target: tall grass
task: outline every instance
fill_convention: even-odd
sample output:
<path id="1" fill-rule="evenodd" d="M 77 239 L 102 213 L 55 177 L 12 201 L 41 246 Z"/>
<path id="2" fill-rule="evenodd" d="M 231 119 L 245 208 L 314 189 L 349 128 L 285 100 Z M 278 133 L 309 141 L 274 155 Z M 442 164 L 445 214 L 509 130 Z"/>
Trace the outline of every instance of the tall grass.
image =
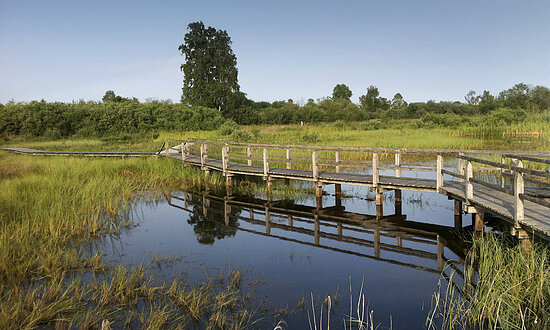
<path id="1" fill-rule="evenodd" d="M 444 293 L 438 292 L 434 295 L 433 308 L 427 321 L 428 328 L 454 329 L 475 327 L 485 329 L 546 329 L 550 327 L 550 247 L 536 244 L 532 248 L 519 245 L 512 245 L 504 239 L 489 233 L 475 244 L 476 248 L 471 251 L 470 262 L 470 270 L 474 265 L 477 270 L 479 279 L 472 294 L 462 296 L 450 285 Z M 471 272 L 467 276 L 474 276 Z"/>
<path id="2" fill-rule="evenodd" d="M 131 159 L 104 159 L 20 156 L 0 152 L 0 328 L 30 328 L 43 324 L 65 323 L 83 326 L 96 326 L 105 317 L 120 325 L 126 318 L 143 325 L 162 326 L 165 319 L 176 320 L 185 304 L 192 305 L 193 299 L 205 300 L 200 307 L 200 319 L 206 325 L 215 323 L 224 326 L 247 323 L 251 314 L 241 307 L 235 280 L 224 287 L 203 285 L 206 289 L 195 291 L 186 289 L 180 283 L 177 291 L 152 287 L 152 281 L 145 278 L 142 268 L 127 271 L 123 268 L 111 269 L 98 254 L 90 255 L 83 252 L 83 245 L 95 238 L 108 234 L 116 234 L 132 223 L 122 216 L 139 199 L 152 200 L 174 189 L 201 188 L 207 184 L 214 189 L 224 188 L 218 174 L 206 179 L 199 170 L 185 167 L 175 161 L 151 158 Z M 87 284 L 80 283 L 78 273 L 106 274 Z M 174 295 L 166 310 L 161 303 L 171 294 L 187 294 L 176 304 Z M 139 300 L 149 303 L 150 310 L 143 312 L 136 308 Z M 188 308 L 184 314 L 194 323 L 193 309 Z M 219 317 L 209 321 L 215 315 Z"/>

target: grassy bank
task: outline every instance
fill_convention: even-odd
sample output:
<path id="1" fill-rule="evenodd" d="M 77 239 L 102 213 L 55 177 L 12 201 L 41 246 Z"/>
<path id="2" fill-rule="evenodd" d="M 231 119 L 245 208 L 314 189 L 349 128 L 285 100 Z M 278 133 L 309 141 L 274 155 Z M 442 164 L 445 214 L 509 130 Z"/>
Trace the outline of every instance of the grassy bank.
<path id="1" fill-rule="evenodd" d="M 197 322 L 227 326 L 249 321 L 250 315 L 245 308 L 237 286 L 226 279 L 224 286 L 209 279 L 195 287 L 184 286 L 185 280 L 157 287 L 152 286 L 152 280 L 146 277 L 143 269 L 114 268 L 97 254 L 90 255 L 84 247 L 94 239 L 109 234 L 116 234 L 131 224 L 131 219 L 120 217 L 137 199 L 153 199 L 162 196 L 164 192 L 179 189 L 199 188 L 205 184 L 204 178 L 200 172 L 185 168 L 175 162 L 152 158 L 123 160 L 53 157 L 28 157 L 0 152 L 0 328 L 25 328 L 45 324 L 67 323 L 95 327 L 105 318 L 121 325 L 167 325 L 162 321 Z M 212 175 L 208 184 L 214 189 L 223 187 L 218 176 Z M 94 279 L 81 284 L 80 279 L 85 273 Z M 137 308 L 138 302 L 146 302 L 149 308 Z"/>
<path id="2" fill-rule="evenodd" d="M 514 244 L 489 232 L 480 240 L 476 242 L 475 247 L 470 253 L 469 264 L 477 270 L 479 277 L 474 291 L 461 296 L 450 285 L 446 292 L 437 292 L 434 298 L 434 305 L 427 322 L 428 328 L 435 329 L 485 328 L 490 329 L 546 329 L 550 327 L 550 248 L 546 245 L 537 244 L 532 248 Z M 471 272 L 467 275 L 472 276 Z"/>

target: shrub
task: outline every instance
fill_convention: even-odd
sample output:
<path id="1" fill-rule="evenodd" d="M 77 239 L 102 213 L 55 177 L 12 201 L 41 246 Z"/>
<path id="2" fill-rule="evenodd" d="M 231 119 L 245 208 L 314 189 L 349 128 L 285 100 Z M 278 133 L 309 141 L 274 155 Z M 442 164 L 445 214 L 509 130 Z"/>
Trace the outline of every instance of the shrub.
<path id="1" fill-rule="evenodd" d="M 238 124 L 234 121 L 230 119 L 228 120 L 227 120 L 220 126 L 219 131 L 220 134 L 225 136 L 230 135 L 239 128 Z"/>

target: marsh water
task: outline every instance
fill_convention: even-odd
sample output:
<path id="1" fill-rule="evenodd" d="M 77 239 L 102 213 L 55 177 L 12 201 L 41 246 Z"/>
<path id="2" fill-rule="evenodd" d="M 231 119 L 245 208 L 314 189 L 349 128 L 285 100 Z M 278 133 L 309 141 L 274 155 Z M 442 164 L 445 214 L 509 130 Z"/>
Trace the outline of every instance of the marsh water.
<path id="1" fill-rule="evenodd" d="M 468 238 L 472 229 L 471 214 L 455 218 L 453 201 L 437 193 L 402 191 L 402 203 L 395 203 L 394 192 L 386 192 L 382 209 L 376 206 L 368 187 L 342 185 L 342 198 L 336 198 L 333 185 L 326 185 L 322 199 L 311 197 L 289 200 L 270 199 L 266 196 L 222 196 L 207 192 L 174 192 L 159 201 L 137 203 L 128 216 L 135 225 L 118 236 L 103 240 L 97 248 L 111 260 L 128 265 L 146 265 L 159 283 L 177 278 L 192 282 L 227 273 L 235 269 L 242 269 L 241 291 L 251 296 L 248 308 L 256 312 L 257 323 L 252 328 L 272 328 L 282 319 L 287 329 L 311 328 L 315 318 L 318 328 L 322 308 L 324 329 L 327 321 L 328 295 L 331 303 L 330 322 L 332 328 L 341 328 L 345 319 L 358 318 L 357 304 L 360 298 L 365 299 L 358 312 L 373 316 L 375 324 L 383 328 L 404 329 L 423 328 L 439 282 L 444 289 L 450 283 L 460 289 L 464 286 L 463 273 L 463 260 L 469 248 Z"/>

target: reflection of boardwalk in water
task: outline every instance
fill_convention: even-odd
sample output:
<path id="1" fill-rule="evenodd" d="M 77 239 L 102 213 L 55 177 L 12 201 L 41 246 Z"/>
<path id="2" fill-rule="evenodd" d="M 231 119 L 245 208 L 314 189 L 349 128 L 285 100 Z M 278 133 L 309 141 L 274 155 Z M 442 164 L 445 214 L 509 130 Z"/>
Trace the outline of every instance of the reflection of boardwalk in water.
<path id="1" fill-rule="evenodd" d="M 400 214 L 377 216 L 346 212 L 342 206 L 325 207 L 325 208 L 297 205 L 287 201 L 272 202 L 256 199 L 237 199 L 233 197 L 220 197 L 207 194 L 199 195 L 184 193 L 183 196 L 170 196 L 169 205 L 190 212 L 193 217 L 220 227 L 248 232 L 253 234 L 357 256 L 438 274 L 443 273 L 444 277 L 449 278 L 449 273 L 453 271 L 464 281 L 463 264 L 467 249 L 460 234 L 454 228 L 405 220 L 407 216 Z M 445 249 L 451 252 L 456 260 L 446 257 Z M 211 228 L 216 234 L 224 230 Z M 192 224 L 197 225 L 195 219 Z"/>

